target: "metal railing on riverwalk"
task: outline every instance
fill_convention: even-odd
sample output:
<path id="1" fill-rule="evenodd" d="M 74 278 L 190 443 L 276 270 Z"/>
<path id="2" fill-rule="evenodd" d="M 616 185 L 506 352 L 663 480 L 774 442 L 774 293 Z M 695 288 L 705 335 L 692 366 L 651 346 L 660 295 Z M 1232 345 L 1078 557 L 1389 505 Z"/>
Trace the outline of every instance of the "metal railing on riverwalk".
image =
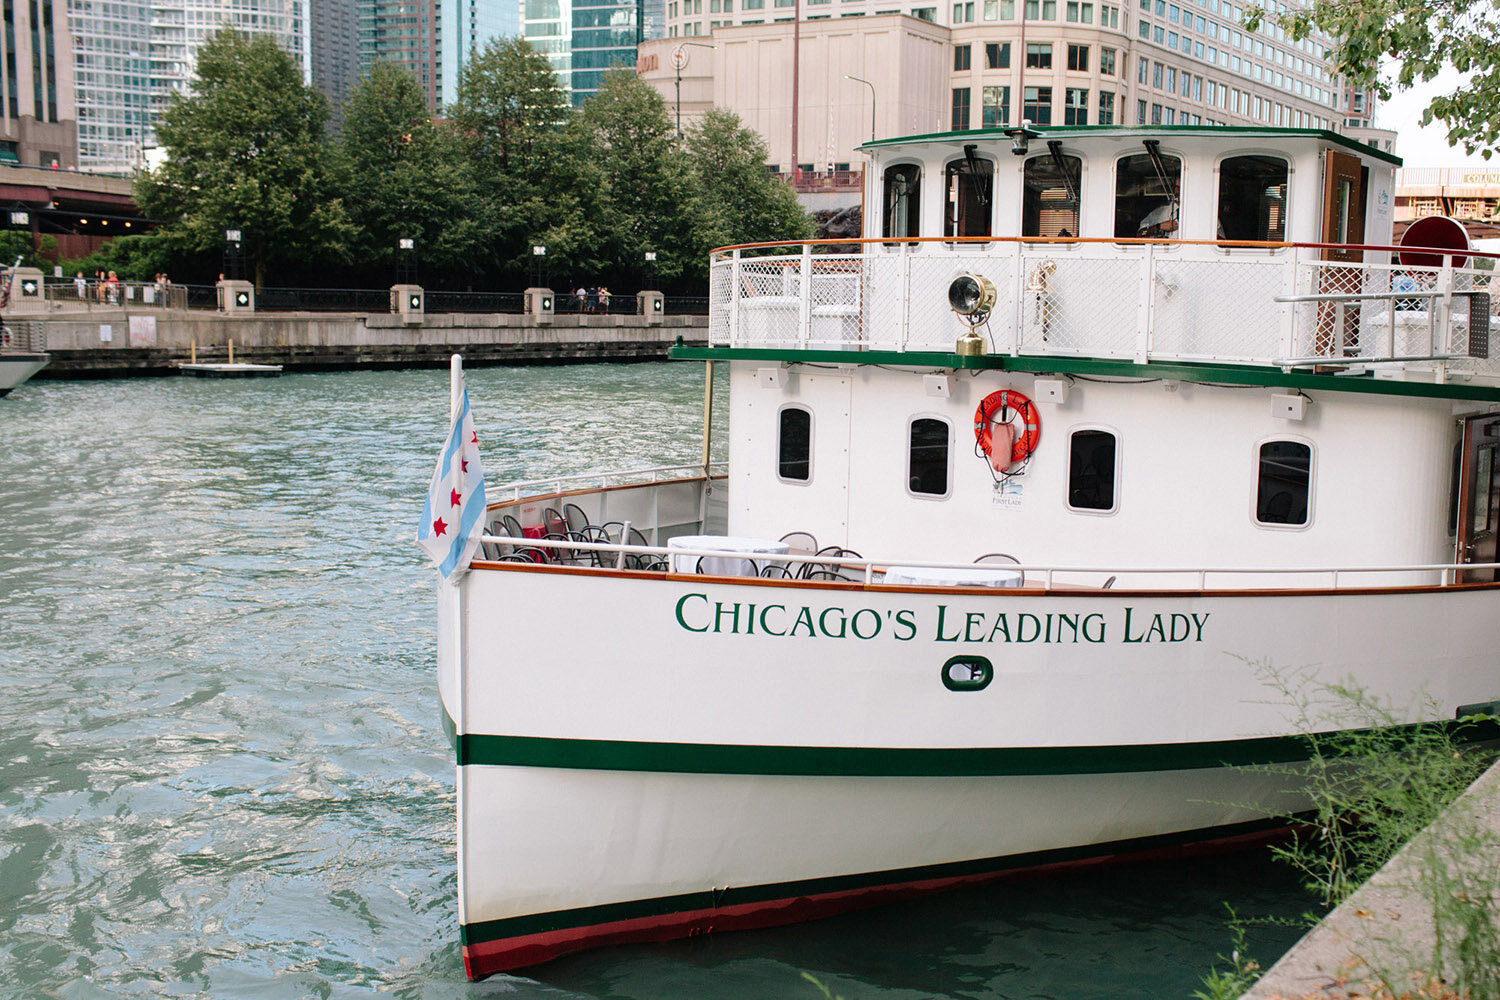
<path id="1" fill-rule="evenodd" d="M 222 308 L 217 285 L 174 283 L 163 286 L 153 283 L 100 281 L 93 279 L 50 278 L 44 282 L 44 298 L 58 307 L 88 309 L 153 308 L 211 310 Z M 300 288 L 267 286 L 256 289 L 255 308 L 263 312 L 343 312 L 390 313 L 390 288 Z M 526 311 L 523 292 L 428 289 L 424 289 L 426 313 L 459 313 L 522 314 Z M 569 292 L 558 290 L 556 297 L 556 314 L 634 315 L 636 308 L 636 292 L 612 293 L 607 307 L 576 300 Z M 668 315 L 707 315 L 709 297 L 666 295 L 665 310 Z"/>

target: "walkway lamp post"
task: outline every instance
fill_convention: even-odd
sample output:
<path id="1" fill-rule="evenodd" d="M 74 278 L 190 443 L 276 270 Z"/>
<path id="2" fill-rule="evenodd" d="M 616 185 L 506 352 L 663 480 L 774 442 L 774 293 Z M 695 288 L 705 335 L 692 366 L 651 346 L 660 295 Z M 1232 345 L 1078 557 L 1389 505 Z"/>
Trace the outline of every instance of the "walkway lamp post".
<path id="1" fill-rule="evenodd" d="M 870 81 L 847 74 L 844 78 L 850 80 L 864 84 L 870 88 L 872 105 L 871 112 L 871 128 L 870 139 L 872 143 L 876 137 L 876 93 L 874 85 Z"/>
<path id="2" fill-rule="evenodd" d="M 682 70 L 688 63 L 689 55 L 686 51 L 686 47 L 690 46 L 715 49 L 717 45 L 706 43 L 684 41 L 677 45 L 672 52 L 670 59 L 675 71 L 676 128 L 679 142 L 682 138 L 681 113 L 681 88 Z"/>

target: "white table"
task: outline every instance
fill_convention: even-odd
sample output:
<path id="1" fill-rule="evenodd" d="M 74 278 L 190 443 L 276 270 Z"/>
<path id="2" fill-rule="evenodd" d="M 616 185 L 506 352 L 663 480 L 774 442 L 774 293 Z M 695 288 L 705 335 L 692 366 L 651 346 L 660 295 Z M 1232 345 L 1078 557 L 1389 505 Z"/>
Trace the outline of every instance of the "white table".
<path id="1" fill-rule="evenodd" d="M 990 587 L 1001 588 L 1022 586 L 1024 575 L 1023 571 L 992 565 L 977 565 L 965 567 L 938 567 L 890 566 L 886 571 L 883 583 L 887 585 L 942 586 L 967 587 Z"/>
<path id="2" fill-rule="evenodd" d="M 755 576 L 768 561 L 768 557 L 787 554 L 790 550 L 789 544 L 783 541 L 757 538 L 713 535 L 692 535 L 670 538 L 666 544 L 669 549 L 703 550 L 735 554 L 722 556 L 671 555 L 672 572 L 681 573 L 697 573 L 701 570 L 702 574 L 728 576 Z"/>

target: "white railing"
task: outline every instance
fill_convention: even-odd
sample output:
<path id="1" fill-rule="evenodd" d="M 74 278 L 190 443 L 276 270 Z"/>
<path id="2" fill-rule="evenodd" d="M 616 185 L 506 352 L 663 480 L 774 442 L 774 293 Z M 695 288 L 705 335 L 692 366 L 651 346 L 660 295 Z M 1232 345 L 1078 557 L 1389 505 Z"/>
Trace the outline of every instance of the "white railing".
<path id="1" fill-rule="evenodd" d="M 1500 304 L 1489 299 L 1491 271 L 1476 268 L 1472 252 L 1461 269 L 1439 251 L 1440 267 L 1322 261 L 1326 245 L 1084 240 L 924 240 L 860 241 L 858 252 L 817 252 L 829 247 L 813 243 L 737 247 L 716 251 L 711 262 L 710 344 L 738 348 L 950 352 L 969 326 L 948 307 L 948 284 L 961 273 L 977 274 L 994 282 L 998 302 L 979 330 L 992 354 L 1069 355 L 1130 360 L 1278 365 L 1449 362 L 1466 371 L 1500 375 L 1500 359 L 1470 358 L 1470 331 L 1480 354 L 1490 317 Z"/>
<path id="2" fill-rule="evenodd" d="M 1022 573 L 1031 585 L 1050 590 L 1063 581 L 1057 577 L 1085 578 L 1096 582 L 1096 587 L 1119 577 L 1167 577 L 1172 590 L 1182 588 L 1186 579 L 1196 580 L 1196 590 L 1234 589 L 1234 579 L 1255 578 L 1255 589 L 1284 589 L 1288 578 L 1327 577 L 1321 586 L 1310 584 L 1301 589 L 1330 589 L 1383 586 L 1369 577 L 1402 575 L 1401 586 L 1442 586 L 1457 582 L 1462 572 L 1499 569 L 1500 563 L 1426 563 L 1410 565 L 1273 567 L 1227 566 L 1078 566 L 1031 564 L 1009 564 L 989 566 Z M 604 560 L 604 568 L 627 567 L 630 556 L 643 563 L 687 557 L 739 558 L 765 564 L 837 566 L 848 573 L 847 582 L 879 585 L 887 565 L 957 570 L 976 568 L 972 562 L 950 562 L 879 558 L 822 556 L 814 553 L 761 555 L 715 549 L 586 542 L 559 538 L 520 538 L 486 533 L 480 540 L 496 546 L 573 553 L 609 553 L 617 557 L 614 561 Z M 1428 584 L 1413 584 L 1410 577 L 1432 577 Z M 1146 589 L 1133 582 L 1126 589 Z M 1279 585 L 1264 581 L 1279 578 Z"/>
<path id="3" fill-rule="evenodd" d="M 675 479 L 703 477 L 704 467 L 697 462 L 677 465 L 661 466 L 639 469 L 590 473 L 485 486 L 487 504 L 510 503 L 543 495 L 599 487 L 645 485 Z M 727 474 L 727 462 L 711 462 L 707 474 L 714 476 Z"/>

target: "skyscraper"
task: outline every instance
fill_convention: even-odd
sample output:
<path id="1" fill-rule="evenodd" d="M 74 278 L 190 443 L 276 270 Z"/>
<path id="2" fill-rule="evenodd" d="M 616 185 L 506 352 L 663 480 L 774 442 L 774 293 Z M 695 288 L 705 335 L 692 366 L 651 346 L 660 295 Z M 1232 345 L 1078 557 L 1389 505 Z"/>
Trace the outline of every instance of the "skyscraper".
<path id="1" fill-rule="evenodd" d="M 78 115 L 78 158 L 81 169 L 124 174 L 141 165 L 146 147 L 154 146 L 154 123 L 173 93 L 188 92 L 198 48 L 215 32 L 229 26 L 249 35 L 269 35 L 301 66 L 305 82 L 310 82 L 310 26 L 305 0 L 150 0 L 69 0 L 68 23 L 72 38 L 71 58 Z"/>
<path id="2" fill-rule="evenodd" d="M 573 104 L 579 104 L 597 92 L 605 72 L 610 68 L 634 66 L 637 45 L 645 39 L 659 36 L 664 32 L 665 0 L 521 0 L 523 7 L 522 32 L 527 41 L 549 59 L 558 74 L 560 85 L 570 93 Z"/>
<path id="3" fill-rule="evenodd" d="M 359 77 L 358 21 L 356 0 L 309 0 L 310 35 L 311 39 L 310 60 L 312 84 L 329 99 L 331 113 L 330 124 L 334 129 L 341 126 L 343 115 L 343 104 Z"/>

